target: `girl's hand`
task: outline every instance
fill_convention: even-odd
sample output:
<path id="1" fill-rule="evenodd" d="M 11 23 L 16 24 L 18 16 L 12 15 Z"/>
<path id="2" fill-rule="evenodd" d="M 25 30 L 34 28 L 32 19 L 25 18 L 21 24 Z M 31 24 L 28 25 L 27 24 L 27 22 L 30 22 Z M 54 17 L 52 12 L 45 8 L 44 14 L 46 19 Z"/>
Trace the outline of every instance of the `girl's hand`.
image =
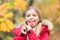
<path id="1" fill-rule="evenodd" d="M 22 27 L 22 33 L 26 34 L 27 32 L 28 31 L 32 29 L 29 25 L 24 25 L 26 26 Z"/>
<path id="2" fill-rule="evenodd" d="M 22 27 L 22 33 L 26 34 L 27 30 L 27 28 L 26 27 Z"/>
<path id="3" fill-rule="evenodd" d="M 31 30 L 32 28 L 28 25 L 26 25 L 27 31 Z"/>

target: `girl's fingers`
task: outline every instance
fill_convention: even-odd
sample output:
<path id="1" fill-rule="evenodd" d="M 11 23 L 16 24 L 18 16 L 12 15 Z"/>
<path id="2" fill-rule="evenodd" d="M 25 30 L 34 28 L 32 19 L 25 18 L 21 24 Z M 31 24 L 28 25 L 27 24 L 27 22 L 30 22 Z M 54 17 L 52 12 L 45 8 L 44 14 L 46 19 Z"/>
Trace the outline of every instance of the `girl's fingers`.
<path id="1" fill-rule="evenodd" d="M 26 25 L 27 31 L 31 30 L 32 28 L 28 25 Z"/>
<path id="2" fill-rule="evenodd" d="M 26 34 L 26 28 L 24 26 L 22 29 L 22 33 Z"/>

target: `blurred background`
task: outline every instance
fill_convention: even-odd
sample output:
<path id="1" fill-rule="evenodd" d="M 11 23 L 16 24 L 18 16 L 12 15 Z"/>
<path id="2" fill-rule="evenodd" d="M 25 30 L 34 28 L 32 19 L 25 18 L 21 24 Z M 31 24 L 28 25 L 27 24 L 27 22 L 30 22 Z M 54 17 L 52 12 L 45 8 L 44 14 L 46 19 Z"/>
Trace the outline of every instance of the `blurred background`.
<path id="1" fill-rule="evenodd" d="M 16 27 L 19 23 L 24 21 L 23 14 L 26 8 L 30 6 L 34 6 L 39 8 L 42 12 L 43 18 L 48 19 L 52 22 L 54 27 L 52 31 L 50 31 L 50 33 L 49 40 L 60 40 L 60 0 L 0 0 L 0 40 L 12 40 L 13 36 L 14 36 L 11 31 L 14 27 L 15 25 Z"/>

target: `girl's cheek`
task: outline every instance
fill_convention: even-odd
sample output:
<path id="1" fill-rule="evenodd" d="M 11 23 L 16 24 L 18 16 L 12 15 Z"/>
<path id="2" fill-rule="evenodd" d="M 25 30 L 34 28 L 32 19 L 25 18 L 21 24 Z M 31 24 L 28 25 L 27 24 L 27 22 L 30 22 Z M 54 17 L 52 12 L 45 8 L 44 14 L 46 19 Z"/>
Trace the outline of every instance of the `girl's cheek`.
<path id="1" fill-rule="evenodd" d="M 26 21 L 30 18 L 28 17 L 24 18 L 26 19 Z"/>
<path id="2" fill-rule="evenodd" d="M 35 19 L 39 19 L 39 17 L 35 17 Z"/>
<path id="3" fill-rule="evenodd" d="M 37 17 L 33 18 L 37 21 L 39 21 L 39 18 Z"/>

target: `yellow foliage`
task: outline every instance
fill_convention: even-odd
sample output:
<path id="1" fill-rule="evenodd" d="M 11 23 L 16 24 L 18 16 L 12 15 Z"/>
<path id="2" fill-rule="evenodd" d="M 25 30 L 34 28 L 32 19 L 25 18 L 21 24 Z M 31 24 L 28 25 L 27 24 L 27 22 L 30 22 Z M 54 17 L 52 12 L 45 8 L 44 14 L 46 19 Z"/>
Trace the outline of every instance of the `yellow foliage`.
<path id="1" fill-rule="evenodd" d="M 60 23 L 60 16 L 59 16 L 56 21 L 59 23 Z"/>
<path id="2" fill-rule="evenodd" d="M 0 26 L 0 31 L 4 31 L 5 32 L 7 28 L 7 25 L 5 23 L 1 23 Z"/>
<path id="3" fill-rule="evenodd" d="M 14 2 L 15 8 L 14 6 L 15 9 L 18 8 L 19 5 L 22 0 L 14 0 Z"/>
<path id="4" fill-rule="evenodd" d="M 52 17 L 48 17 L 49 20 L 53 21 L 53 18 Z"/>
<path id="5" fill-rule="evenodd" d="M 0 18 L 0 22 L 5 22 L 5 18 Z"/>
<path id="6" fill-rule="evenodd" d="M 10 29 L 11 31 L 14 27 L 14 25 L 10 20 L 6 19 L 5 22 L 0 23 L 0 31 L 6 32 L 10 32 Z"/>
<path id="7" fill-rule="evenodd" d="M 7 26 L 6 32 L 10 32 L 10 30 Z"/>
<path id="8" fill-rule="evenodd" d="M 8 8 L 8 6 L 5 2 L 1 7 L 0 5 L 0 16 L 4 16 Z"/>
<path id="9" fill-rule="evenodd" d="M 7 10 L 2 9 L 1 11 L 0 9 L 0 16 L 4 16 Z"/>
<path id="10" fill-rule="evenodd" d="M 57 2 L 57 0 L 50 0 L 53 2 Z"/>
<path id="11" fill-rule="evenodd" d="M 20 9 L 24 10 L 26 8 L 27 4 L 28 3 L 24 0 L 15 0 L 14 5 L 15 5 L 14 8 L 16 9 Z"/>
<path id="12" fill-rule="evenodd" d="M 8 6 L 5 2 L 1 7 L 0 5 L 0 10 L 7 10 L 8 8 Z"/>
<path id="13" fill-rule="evenodd" d="M 14 28 L 14 24 L 9 20 L 7 18 L 6 22 L 7 26 L 8 29 L 12 30 Z"/>
<path id="14" fill-rule="evenodd" d="M 6 36 L 5 38 L 7 39 L 4 40 L 12 40 L 14 39 L 10 36 Z"/>
<path id="15" fill-rule="evenodd" d="M 15 18 L 16 22 L 18 23 L 24 21 L 24 19 L 25 18 L 21 17 L 18 19 Z"/>
<path id="16" fill-rule="evenodd" d="M 12 18 L 13 17 L 13 13 L 11 12 L 6 14 L 3 16 L 6 18 Z"/>
<path id="17" fill-rule="evenodd" d="M 8 9 L 11 9 L 10 3 L 8 3 L 6 4 Z"/>
<path id="18" fill-rule="evenodd" d="M 22 1 L 19 7 L 19 8 L 23 10 L 26 9 L 27 5 L 27 2 L 26 1 Z"/>
<path id="19" fill-rule="evenodd" d="M 2 10 L 4 11 L 0 11 L 0 16 L 4 16 L 6 11 L 7 10 Z"/>
<path id="20" fill-rule="evenodd" d="M 22 1 L 23 0 L 14 0 L 15 5 L 16 4 Z"/>
<path id="21" fill-rule="evenodd" d="M 22 17 L 21 16 L 20 21 L 24 21 L 24 18 Z"/>
<path id="22" fill-rule="evenodd" d="M 7 10 L 10 6 L 6 3 L 5 3 L 1 6 L 0 7 L 0 17 L 1 15 L 0 20 L 0 31 L 6 32 L 10 32 L 10 29 L 11 31 L 14 27 L 14 24 L 6 18 L 11 17 L 9 18 L 13 17 L 13 13 L 11 12 L 7 14 L 6 13 Z"/>

